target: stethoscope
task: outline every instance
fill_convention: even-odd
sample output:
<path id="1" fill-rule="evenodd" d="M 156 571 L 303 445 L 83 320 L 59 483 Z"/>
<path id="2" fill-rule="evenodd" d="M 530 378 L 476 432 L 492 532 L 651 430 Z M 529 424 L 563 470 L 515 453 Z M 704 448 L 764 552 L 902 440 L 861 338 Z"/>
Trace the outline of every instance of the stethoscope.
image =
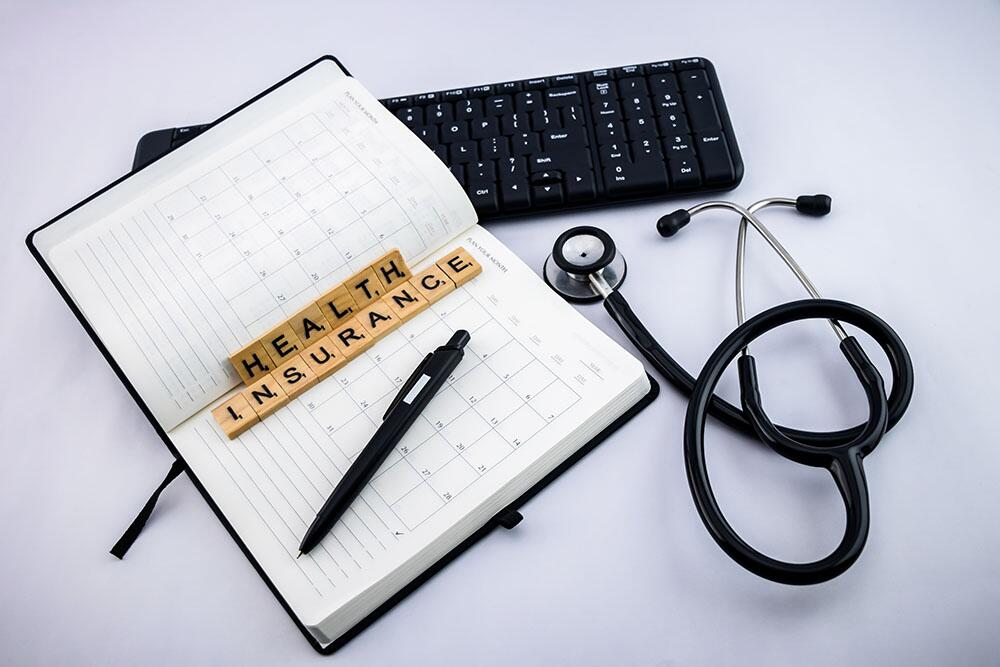
<path id="1" fill-rule="evenodd" d="M 775 582 L 798 585 L 820 583 L 840 575 L 856 561 L 866 543 L 870 521 L 868 492 L 862 461 L 904 414 L 913 392 L 913 371 L 909 354 L 896 332 L 878 316 L 852 303 L 822 298 L 806 273 L 755 214 L 769 206 L 792 206 L 804 214 L 818 216 L 829 214 L 831 199 L 825 195 L 762 199 L 747 208 L 726 201 L 712 201 L 665 215 L 656 224 L 661 236 L 672 237 L 698 213 L 715 209 L 732 210 L 741 216 L 737 245 L 736 266 L 737 328 L 715 349 L 696 380 L 662 348 L 637 317 L 619 290 L 628 269 L 609 234 L 591 226 L 574 227 L 559 236 L 544 267 L 544 280 L 566 300 L 581 303 L 603 300 L 605 308 L 640 352 L 675 388 L 690 397 L 684 426 L 683 443 L 688 482 L 698 512 L 713 538 L 729 556 L 749 571 Z M 829 470 L 842 496 L 847 516 L 845 533 L 839 545 L 827 556 L 810 563 L 792 563 L 774 559 L 754 549 L 735 532 L 718 505 L 708 475 L 704 450 L 704 430 L 708 415 L 767 444 L 776 452 L 797 463 Z M 749 344 L 762 335 L 785 324 L 806 319 L 827 319 L 840 341 L 841 350 L 865 391 L 870 412 L 866 422 L 841 431 L 811 432 L 774 424 L 763 409 L 754 358 L 748 351 Z M 744 300 L 744 260 L 748 225 L 754 226 L 807 290 L 811 298 L 785 303 L 746 319 Z M 848 334 L 842 323 L 851 324 L 870 335 L 886 353 L 892 373 L 892 388 L 887 397 L 882 377 L 855 337 Z M 741 404 L 738 408 L 714 393 L 725 368 L 737 358 Z"/>

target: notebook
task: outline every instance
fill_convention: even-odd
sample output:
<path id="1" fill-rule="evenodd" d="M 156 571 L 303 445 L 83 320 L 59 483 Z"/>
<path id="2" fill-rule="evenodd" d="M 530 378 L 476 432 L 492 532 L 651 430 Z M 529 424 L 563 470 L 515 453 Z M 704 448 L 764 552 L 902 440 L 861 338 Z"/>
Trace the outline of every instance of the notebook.
<path id="1" fill-rule="evenodd" d="M 479 224 L 466 194 L 437 157 L 330 57 L 322 58 L 226 116 L 189 143 L 97 194 L 29 235 L 28 245 L 103 350 L 165 441 L 178 456 L 265 579 L 318 648 L 330 648 L 474 537 L 502 510 L 525 496 L 654 392 L 641 364 L 554 294 L 515 255 Z M 391 248 L 398 248 L 415 273 L 455 246 L 465 247 L 483 266 L 482 273 L 407 322 L 350 363 L 232 441 L 226 438 L 210 412 L 241 385 L 227 357 Z M 465 359 L 340 522 L 314 551 L 297 559 L 298 543 L 321 505 L 375 429 L 394 394 L 423 357 L 461 327 L 472 333 Z"/>

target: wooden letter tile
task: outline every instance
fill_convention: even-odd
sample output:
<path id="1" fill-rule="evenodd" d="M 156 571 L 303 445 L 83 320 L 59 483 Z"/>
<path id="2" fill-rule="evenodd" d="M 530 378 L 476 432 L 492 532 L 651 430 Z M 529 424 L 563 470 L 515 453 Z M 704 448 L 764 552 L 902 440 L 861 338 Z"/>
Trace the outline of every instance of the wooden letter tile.
<path id="1" fill-rule="evenodd" d="M 358 315 L 358 319 L 371 337 L 377 340 L 400 326 L 402 320 L 393 310 L 387 302 L 387 298 L 383 297 L 366 308 Z"/>
<path id="2" fill-rule="evenodd" d="M 457 286 L 461 286 L 482 272 L 482 267 L 465 249 L 460 247 L 438 260 L 437 265 L 454 281 Z"/>
<path id="3" fill-rule="evenodd" d="M 275 367 L 280 365 L 305 348 L 302 344 L 288 321 L 280 324 L 259 339 L 265 350 L 270 357 Z"/>
<path id="4" fill-rule="evenodd" d="M 412 275 L 404 261 L 399 250 L 392 250 L 371 264 L 371 266 L 383 288 L 383 294 L 387 293 L 410 278 Z"/>
<path id="5" fill-rule="evenodd" d="M 340 353 L 338 346 L 332 337 L 328 336 L 311 345 L 302 355 L 307 364 L 315 374 L 317 381 L 324 379 L 341 367 L 346 363 L 347 358 Z"/>
<path id="6" fill-rule="evenodd" d="M 331 333 L 332 328 L 319 305 L 313 302 L 289 318 L 288 322 L 305 349 Z"/>
<path id="7" fill-rule="evenodd" d="M 375 340 L 369 334 L 367 330 L 358 319 L 354 318 L 337 330 L 331 337 L 337 346 L 337 351 L 349 361 L 372 345 Z"/>
<path id="8" fill-rule="evenodd" d="M 213 416 L 229 439 L 234 439 L 253 425 L 261 420 L 241 393 L 237 393 L 211 411 Z"/>
<path id="9" fill-rule="evenodd" d="M 244 397 L 260 419 L 263 419 L 288 402 L 288 398 L 278 381 L 271 375 L 267 375 L 250 385 L 240 393 Z"/>
<path id="10" fill-rule="evenodd" d="M 315 303 L 320 309 L 332 329 L 353 317 L 357 308 L 356 304 L 345 284 L 339 284 L 318 299 Z"/>
<path id="11" fill-rule="evenodd" d="M 374 270 L 369 266 L 356 274 L 344 282 L 358 309 L 364 308 L 383 295 L 383 288 L 381 283 L 376 276 Z"/>
<path id="12" fill-rule="evenodd" d="M 441 268 L 436 265 L 432 266 L 412 278 L 410 282 L 421 294 L 429 303 L 434 303 L 457 288 L 452 280 Z"/>
<path id="13" fill-rule="evenodd" d="M 230 361 L 244 383 L 251 384 L 259 378 L 269 373 L 274 367 L 269 355 L 260 341 L 255 341 L 229 357 Z"/>
<path id="14" fill-rule="evenodd" d="M 293 399 L 311 387 L 318 382 L 318 377 L 301 355 L 296 355 L 276 369 L 272 375 L 279 382 L 289 399 Z"/>
<path id="15" fill-rule="evenodd" d="M 398 317 L 403 320 L 407 319 L 417 314 L 425 309 L 430 305 L 429 302 L 414 285 L 409 282 L 405 282 L 394 289 L 387 296 L 383 297 L 382 301 L 387 303 Z"/>

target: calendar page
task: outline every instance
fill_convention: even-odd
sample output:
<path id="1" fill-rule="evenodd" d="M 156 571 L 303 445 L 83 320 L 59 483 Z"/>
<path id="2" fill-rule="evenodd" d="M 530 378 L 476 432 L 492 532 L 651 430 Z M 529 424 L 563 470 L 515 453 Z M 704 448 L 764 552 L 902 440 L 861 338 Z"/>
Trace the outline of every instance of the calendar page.
<path id="1" fill-rule="evenodd" d="M 483 273 L 412 319 L 335 373 L 232 441 L 227 438 L 207 410 L 172 431 L 171 439 L 299 615 L 328 641 L 336 636 L 338 627 L 371 606 L 356 603 L 363 591 L 380 600 L 394 592 L 392 574 L 408 563 L 431 563 L 523 492 L 621 412 L 649 390 L 643 366 L 547 289 L 533 272 L 485 230 L 477 226 L 453 242 L 465 246 L 484 267 Z M 460 327 L 472 335 L 463 361 L 347 513 L 317 548 L 297 559 L 299 541 L 321 505 L 379 425 L 389 402 L 424 355 L 443 343 Z"/>
<path id="2" fill-rule="evenodd" d="M 209 143 L 198 146 L 199 137 L 172 153 L 135 176 L 145 182 L 109 192 L 110 201 L 97 201 L 44 233 L 64 235 L 47 250 L 50 265 L 160 423 L 167 431 L 214 401 L 240 382 L 227 357 L 391 248 L 399 248 L 406 262 L 415 263 L 476 222 L 475 212 L 460 186 L 434 154 L 353 79 L 332 72 L 333 81 L 312 81 L 280 108 L 227 120 L 203 135 Z M 265 97 L 268 106 L 282 105 Z"/>

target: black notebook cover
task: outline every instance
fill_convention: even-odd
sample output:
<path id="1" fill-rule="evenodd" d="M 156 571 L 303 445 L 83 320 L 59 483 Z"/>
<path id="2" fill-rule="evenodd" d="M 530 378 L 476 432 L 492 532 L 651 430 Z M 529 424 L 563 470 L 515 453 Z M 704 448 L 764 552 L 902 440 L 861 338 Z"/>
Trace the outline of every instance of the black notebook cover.
<path id="1" fill-rule="evenodd" d="M 637 403 L 491 520 L 332 643 L 325 647 L 317 641 L 295 614 L 194 473 L 188 467 L 148 407 L 59 281 L 34 244 L 34 235 L 147 167 L 148 163 L 116 180 L 30 233 L 25 240 L 29 250 L 98 348 L 163 442 L 176 459 L 184 463 L 185 472 L 261 577 L 315 650 L 324 654 L 332 654 L 428 580 L 463 552 L 498 526 L 512 527 L 520 518 L 517 509 L 652 402 L 659 393 L 659 385 L 650 377 L 650 391 Z M 207 127 L 213 126 L 263 97 L 320 62 L 331 61 L 349 75 L 346 69 L 335 57 L 328 55 L 316 60 L 222 116 Z"/>

